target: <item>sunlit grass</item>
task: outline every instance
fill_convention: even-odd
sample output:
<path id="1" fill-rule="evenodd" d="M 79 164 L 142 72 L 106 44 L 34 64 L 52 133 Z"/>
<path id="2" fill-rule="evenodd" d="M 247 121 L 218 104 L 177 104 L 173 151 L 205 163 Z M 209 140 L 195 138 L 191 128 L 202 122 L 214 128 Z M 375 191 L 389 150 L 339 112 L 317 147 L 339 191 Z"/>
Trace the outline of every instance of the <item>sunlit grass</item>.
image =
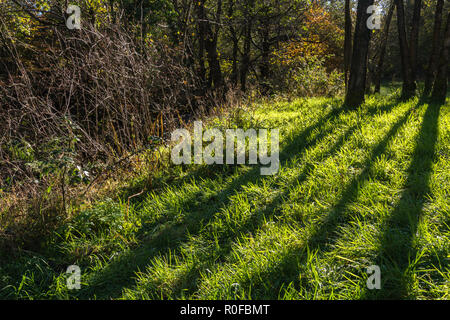
<path id="1" fill-rule="evenodd" d="M 355 111 L 341 110 L 341 100 L 324 98 L 300 99 L 290 102 L 272 102 L 259 105 L 251 112 L 237 113 L 230 121 L 239 127 L 280 128 L 280 172 L 273 176 L 261 176 L 258 166 L 172 166 L 157 175 L 152 192 L 133 199 L 129 208 L 126 199 L 106 200 L 75 218 L 48 241 L 47 249 L 40 253 L 24 252 L 0 264 L 0 296 L 7 298 L 220 299 L 366 299 L 389 298 L 449 299 L 450 215 L 450 105 L 438 107 L 416 99 L 400 104 L 394 91 L 389 97 L 370 96 L 363 107 Z M 82 290 L 67 291 L 65 269 L 73 263 L 82 268 Z M 366 268 L 371 265 L 381 266 L 381 290 L 368 290 Z M 228 125 L 230 120 L 218 119 L 214 125 Z M 137 179 L 133 188 L 138 188 L 147 179 Z"/>

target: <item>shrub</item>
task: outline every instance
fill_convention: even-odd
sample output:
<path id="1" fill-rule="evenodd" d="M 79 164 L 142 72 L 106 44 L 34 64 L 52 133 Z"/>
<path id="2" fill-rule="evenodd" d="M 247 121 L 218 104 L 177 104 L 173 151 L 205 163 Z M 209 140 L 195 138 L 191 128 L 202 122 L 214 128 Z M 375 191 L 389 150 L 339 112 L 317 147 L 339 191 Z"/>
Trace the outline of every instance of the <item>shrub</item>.
<path id="1" fill-rule="evenodd" d="M 343 74 L 335 70 L 329 72 L 324 65 L 325 57 L 309 56 L 308 58 L 300 57 L 296 58 L 295 63 L 291 63 L 287 65 L 281 65 L 280 68 L 288 70 L 278 73 L 284 75 L 280 82 L 285 88 L 284 90 L 291 94 L 302 97 L 323 96 L 334 96 L 342 94 L 344 86 Z"/>

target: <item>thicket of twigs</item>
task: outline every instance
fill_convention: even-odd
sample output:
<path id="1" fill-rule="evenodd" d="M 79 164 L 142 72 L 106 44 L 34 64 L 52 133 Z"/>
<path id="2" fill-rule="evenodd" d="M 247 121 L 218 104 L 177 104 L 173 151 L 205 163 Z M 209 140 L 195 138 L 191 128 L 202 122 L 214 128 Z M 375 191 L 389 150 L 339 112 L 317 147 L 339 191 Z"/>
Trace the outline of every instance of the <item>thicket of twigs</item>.
<path id="1" fill-rule="evenodd" d="M 16 235 L 30 234 L 37 239 L 69 215 L 74 199 L 83 197 L 106 176 L 115 176 L 119 167 L 125 172 L 131 172 L 130 163 L 141 156 L 141 151 L 155 159 L 152 152 L 174 129 L 215 108 L 241 103 L 244 96 L 252 98 L 259 90 L 264 96 L 279 95 L 334 95 L 341 91 L 343 83 L 339 69 L 341 36 L 330 38 L 330 34 L 344 35 L 339 26 L 340 11 L 329 6 L 311 5 L 309 1 L 282 1 L 275 6 L 269 2 L 258 2 L 253 5 L 247 1 L 227 2 L 158 1 L 154 2 L 117 1 L 77 1 L 82 11 L 82 29 L 70 30 L 66 27 L 68 1 L 52 0 L 37 2 L 9 0 L 0 2 L 0 238 L 21 238 Z M 328 59 L 317 59 L 326 52 Z"/>
<path id="2" fill-rule="evenodd" d="M 68 192 L 67 185 L 75 181 L 89 183 L 106 168 L 140 150 L 152 148 L 164 139 L 171 129 L 212 106 L 214 100 L 206 96 L 196 96 L 198 81 L 192 71 L 184 65 L 182 52 L 161 43 L 153 42 L 142 45 L 127 31 L 117 25 L 103 25 L 101 29 L 85 24 L 82 30 L 69 30 L 63 26 L 50 26 L 40 31 L 44 36 L 34 38 L 33 47 L 10 37 L 11 32 L 2 27 L 1 36 L 8 45 L 7 49 L 12 59 L 8 78 L 2 80 L 0 91 L 0 193 L 14 189 L 17 198 L 26 198 L 26 204 L 20 205 L 1 199 L 3 212 L 0 216 L 4 238 L 25 231 L 11 230 L 19 225 L 38 237 L 43 229 L 50 230 L 52 225 L 57 224 L 60 214 L 66 212 Z"/>

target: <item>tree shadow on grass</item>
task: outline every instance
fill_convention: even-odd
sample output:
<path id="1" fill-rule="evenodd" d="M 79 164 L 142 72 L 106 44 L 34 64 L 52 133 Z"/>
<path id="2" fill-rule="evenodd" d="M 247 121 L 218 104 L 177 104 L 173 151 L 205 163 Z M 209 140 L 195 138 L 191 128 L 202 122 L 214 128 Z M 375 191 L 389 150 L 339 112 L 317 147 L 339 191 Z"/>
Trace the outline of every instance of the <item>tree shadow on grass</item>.
<path id="1" fill-rule="evenodd" d="M 194 166 L 194 170 L 189 170 L 184 177 L 180 178 L 172 174 L 167 176 L 155 178 L 153 185 L 150 189 L 146 186 L 147 182 L 145 179 L 126 187 L 122 188 L 119 193 L 121 199 L 127 199 L 132 197 L 129 201 L 130 205 L 139 204 L 152 192 L 159 191 L 164 192 L 164 187 L 169 184 L 172 187 L 180 187 L 184 184 L 201 179 L 229 176 L 236 173 L 236 171 L 240 169 L 241 165 L 195 165 L 189 165 L 181 164 L 182 167 Z M 298 153 L 300 154 L 307 148 L 311 147 L 329 132 L 322 131 L 309 140 L 308 139 L 316 131 L 324 127 L 329 121 L 333 121 L 346 111 L 343 107 L 334 107 L 331 111 L 326 114 L 316 122 L 306 128 L 298 135 L 294 137 L 292 141 L 288 142 L 285 147 L 281 150 L 280 157 L 280 164 L 286 163 L 292 157 Z M 265 178 L 259 174 L 260 166 L 254 166 L 249 170 L 238 178 L 233 180 L 228 188 L 233 193 L 242 186 L 255 181 Z M 368 110 L 372 113 L 385 110 L 392 108 L 394 104 L 389 104 L 380 109 L 374 108 Z M 136 196 L 140 191 L 145 191 Z M 225 194 L 228 192 L 221 192 L 220 194 Z M 186 206 L 190 205 L 186 202 Z"/>
<path id="2" fill-rule="evenodd" d="M 218 193 L 199 203 L 192 201 L 192 197 L 186 202 L 182 204 L 186 213 L 181 221 L 169 221 L 159 228 L 159 231 L 141 240 L 141 244 L 136 248 L 118 257 L 103 269 L 89 278 L 89 285 L 75 294 L 79 298 L 115 298 L 119 297 L 123 289 L 135 283 L 135 273 L 149 265 L 151 259 L 168 251 L 179 249 L 188 236 L 197 234 L 205 224 L 209 222 L 220 209 L 230 204 L 231 196 L 242 191 L 243 186 L 260 181 L 266 177 L 260 175 L 260 167 L 255 166 L 233 180 Z M 329 132 L 321 129 L 329 122 L 337 118 L 345 109 L 337 108 L 331 111 L 312 125 L 310 125 L 284 147 L 280 154 L 281 165 L 288 162 L 291 158 L 303 152 L 313 146 Z M 150 226 L 145 224 L 140 232 L 145 234 L 145 230 L 154 227 L 154 222 Z M 320 131 L 313 139 L 307 140 L 316 130 Z M 195 178 L 200 178 L 194 175 Z"/>
<path id="3" fill-rule="evenodd" d="M 132 198 L 131 197 L 130 204 L 138 204 L 144 200 L 148 195 L 150 191 L 163 191 L 165 185 L 169 184 L 173 187 L 175 186 L 179 187 L 186 183 L 206 177 L 213 178 L 220 176 L 226 176 L 234 174 L 240 165 L 193 165 L 195 169 L 188 170 L 184 176 L 180 178 L 174 174 L 170 174 L 162 177 L 158 177 L 154 180 L 150 189 L 146 185 L 148 183 L 146 178 L 135 184 L 122 188 L 119 194 L 121 199 L 126 199 L 137 194 L 142 191 L 146 191 Z M 341 107 L 335 107 L 328 113 L 316 122 L 308 127 L 298 135 L 293 138 L 293 140 L 284 147 L 280 154 L 280 163 L 288 161 L 295 153 L 300 153 L 306 148 L 310 146 L 325 136 L 328 132 L 321 132 L 320 135 L 314 136 L 310 142 L 306 140 L 314 131 L 323 127 L 328 121 L 333 121 L 346 111 L 342 105 Z M 369 107 L 366 114 L 371 116 L 377 113 L 388 112 L 401 101 L 397 98 L 393 97 L 391 102 L 386 104 L 381 107 Z M 260 168 L 255 166 L 254 171 L 248 173 L 249 176 Z M 181 164 L 184 167 L 188 168 L 188 165 Z M 335 100 L 330 103 L 335 103 Z"/>
<path id="4" fill-rule="evenodd" d="M 412 298 L 411 289 L 413 280 L 411 276 L 411 264 L 416 257 L 417 249 L 414 242 L 425 204 L 431 192 L 429 182 L 432 171 L 432 166 L 435 155 L 435 147 L 439 132 L 438 123 L 440 109 L 439 105 L 430 104 L 426 110 L 408 171 L 408 176 L 404 186 L 404 190 L 394 210 L 384 223 L 378 256 L 375 260 L 376 264 L 380 266 L 381 272 L 382 285 L 380 290 L 366 290 L 363 299 L 399 299 Z M 444 255 L 440 261 L 447 261 Z"/>
<path id="5" fill-rule="evenodd" d="M 322 254 L 332 249 L 337 239 L 336 231 L 342 226 L 349 222 L 353 218 L 348 212 L 348 206 L 356 200 L 361 185 L 369 179 L 371 170 L 377 158 L 383 154 L 389 142 L 396 135 L 400 129 L 407 121 L 410 115 L 422 102 L 420 101 L 416 107 L 411 108 L 395 123 L 384 137 L 373 149 L 371 154 L 363 164 L 363 170 L 355 177 L 352 180 L 343 192 L 338 203 L 330 209 L 323 212 L 325 216 L 323 220 L 315 226 L 311 234 L 309 234 L 305 245 L 300 248 L 287 253 L 279 262 L 276 268 L 267 271 L 263 274 L 258 275 L 259 278 L 270 279 L 277 279 L 278 287 L 273 287 L 268 290 L 259 286 L 257 279 L 249 279 L 249 283 L 240 285 L 244 285 L 242 286 L 253 284 L 251 291 L 259 295 L 257 298 L 271 299 L 277 299 L 282 286 L 292 284 L 299 289 L 298 277 L 299 275 L 299 265 L 303 265 L 307 262 L 308 252 L 318 251 Z M 303 284 L 312 287 L 315 285 L 309 284 Z"/>
<path id="6" fill-rule="evenodd" d="M 242 187 L 250 183 L 255 183 L 265 178 L 259 175 L 259 167 L 254 167 L 232 181 L 222 190 L 200 203 L 195 202 L 196 194 L 182 204 L 183 209 L 186 213 L 181 221 L 161 221 L 158 232 L 149 232 L 151 236 L 140 239 L 141 244 L 129 252 L 122 254 L 102 270 L 92 275 L 88 281 L 90 285 L 76 294 L 80 298 L 117 298 L 122 292 L 123 288 L 133 285 L 136 281 L 135 276 L 136 272 L 146 268 L 154 258 L 162 255 L 172 250 L 177 250 L 188 239 L 188 235 L 194 235 L 200 232 L 201 228 L 213 218 L 216 213 L 229 204 L 231 196 L 241 191 Z M 287 163 L 292 157 L 300 155 L 308 148 L 312 147 L 329 134 L 333 130 L 323 129 L 327 123 L 336 119 L 345 111 L 340 108 L 333 110 L 315 123 L 308 127 L 289 142 L 284 147 L 280 154 L 280 160 L 282 165 Z M 282 201 L 282 196 L 278 196 L 262 211 L 257 213 L 242 227 L 238 233 L 247 233 L 257 229 L 266 216 L 274 214 L 278 203 Z M 366 114 L 371 115 L 381 112 L 389 112 L 397 103 L 385 104 L 380 108 L 369 108 Z M 356 128 L 352 126 L 329 152 L 330 155 L 340 148 L 347 138 Z M 222 240 L 223 254 L 230 251 L 233 239 L 241 235 L 236 234 Z M 195 285 L 190 282 L 183 281 L 178 286 L 185 287 L 191 292 L 195 290 Z M 308 175 L 307 173 L 310 167 L 306 166 L 303 172 L 299 176 L 298 181 L 304 181 Z M 141 234 L 154 227 L 155 223 L 142 226 Z M 200 267 L 189 272 L 193 278 L 200 273 Z M 190 178 L 197 179 L 202 177 L 194 175 Z M 313 133 L 318 130 L 318 135 Z"/>
<path id="7" fill-rule="evenodd" d="M 230 234 L 226 233 L 220 234 L 218 241 L 218 245 L 221 253 L 213 255 L 203 255 L 201 259 L 194 265 L 193 265 L 186 271 L 189 276 L 187 280 L 185 273 L 174 282 L 170 288 L 171 294 L 170 298 L 178 298 L 195 293 L 201 272 L 205 270 L 208 265 L 210 269 L 213 264 L 226 262 L 225 258 L 232 249 L 232 244 L 249 234 L 256 232 L 259 227 L 267 220 L 276 219 L 280 204 L 282 204 L 289 191 L 290 190 L 280 193 L 276 196 L 260 210 L 257 210 L 250 215 L 248 219 Z M 327 158 L 333 156 L 359 127 L 359 125 L 354 125 L 347 128 L 331 147 L 321 152 L 316 158 L 323 161 Z M 307 178 L 313 174 L 311 163 L 307 163 L 297 177 L 292 179 L 291 184 L 300 184 L 307 180 Z M 158 290 L 153 282 L 151 287 L 145 286 L 145 291 L 154 293 Z M 392 108 L 392 105 L 388 105 L 376 111 L 387 112 Z M 372 115 L 377 112 L 372 109 L 367 112 L 367 115 Z M 324 138 L 327 134 L 323 134 L 320 139 Z"/>
<path id="8" fill-rule="evenodd" d="M 247 220 L 229 235 L 222 235 L 219 240 L 219 245 L 221 249 L 221 259 L 216 256 L 211 258 L 211 261 L 202 260 L 200 264 L 195 266 L 189 270 L 189 274 L 192 277 L 189 282 L 182 278 L 177 284 L 177 288 L 184 288 L 184 294 L 190 295 L 194 293 L 197 288 L 200 272 L 205 269 L 207 264 L 226 262 L 224 259 L 231 250 L 234 243 L 243 237 L 257 231 L 264 221 L 277 219 L 280 206 L 289 194 L 289 190 L 280 193 L 275 197 L 261 209 L 254 211 Z M 348 139 L 359 127 L 358 123 L 347 128 L 343 134 L 341 134 L 334 144 L 314 157 L 323 161 L 337 153 Z M 312 169 L 312 163 L 307 163 L 301 171 L 290 183 L 292 185 L 299 185 L 306 181 L 314 173 Z M 369 109 L 365 115 L 370 116 L 378 112 L 387 112 L 391 110 L 394 105 L 387 105 L 379 109 Z M 327 136 L 328 132 L 322 133 L 314 138 L 321 140 Z M 269 277 L 275 282 L 271 284 L 277 286 L 276 277 Z M 261 297 L 267 298 L 266 293 L 262 293 Z M 270 290 L 270 295 L 277 292 Z M 269 296 L 269 298 L 277 298 L 274 296 Z M 278 284 L 282 284 L 280 281 Z"/>

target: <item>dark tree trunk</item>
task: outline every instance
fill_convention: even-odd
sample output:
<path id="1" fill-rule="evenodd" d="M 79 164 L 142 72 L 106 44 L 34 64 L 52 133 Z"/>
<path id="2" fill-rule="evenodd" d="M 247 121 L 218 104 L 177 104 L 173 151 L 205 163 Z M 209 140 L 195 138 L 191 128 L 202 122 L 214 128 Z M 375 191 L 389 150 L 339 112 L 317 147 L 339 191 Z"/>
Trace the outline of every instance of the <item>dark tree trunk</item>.
<path id="1" fill-rule="evenodd" d="M 416 79 L 417 59 L 418 41 L 419 37 L 420 19 L 422 4 L 422 0 L 415 0 L 414 5 L 413 17 L 411 23 L 410 46 L 410 59 L 412 75 L 414 82 Z"/>
<path id="2" fill-rule="evenodd" d="M 231 80 L 233 86 L 236 87 L 238 82 L 238 64 L 237 60 L 238 52 L 238 41 L 236 37 L 233 41 L 232 65 L 232 69 Z"/>
<path id="3" fill-rule="evenodd" d="M 208 89 L 214 86 L 215 89 L 222 87 L 223 82 L 220 64 L 217 51 L 217 45 L 218 35 L 222 10 L 222 1 L 218 0 L 217 5 L 215 28 L 213 30 L 205 12 L 205 0 L 202 0 L 197 3 L 197 14 L 199 21 L 199 55 L 200 77 L 201 81 L 205 82 L 206 70 L 204 60 L 204 54 L 206 50 L 209 68 L 209 74 L 207 84 Z"/>
<path id="4" fill-rule="evenodd" d="M 350 69 L 352 49 L 352 24 L 350 10 L 351 12 L 350 4 L 350 0 L 346 0 L 345 3 L 345 30 L 344 53 L 344 64 L 345 84 L 346 90 L 347 92 L 348 83 L 349 69 Z"/>
<path id="5" fill-rule="evenodd" d="M 433 32 L 432 49 L 429 62 L 428 67 L 426 74 L 424 90 L 423 94 L 426 98 L 429 95 L 432 89 L 437 67 L 440 50 L 440 35 L 442 23 L 442 14 L 443 10 L 444 0 L 437 0 L 435 15 L 434 30 Z"/>
<path id="6" fill-rule="evenodd" d="M 204 8 L 205 0 L 200 0 L 196 5 L 197 9 L 198 29 L 198 43 L 199 49 L 198 55 L 199 73 L 199 77 L 202 84 L 203 90 L 206 84 L 206 71 L 204 58 L 205 52 L 205 23 L 206 25 L 205 18 L 205 10 Z"/>
<path id="7" fill-rule="evenodd" d="M 215 89 L 222 87 L 223 82 L 220 64 L 218 57 L 217 48 L 217 37 L 214 37 L 205 41 L 205 45 L 207 53 L 208 58 L 209 70 L 209 76 L 210 80 L 213 84 Z"/>
<path id="8" fill-rule="evenodd" d="M 252 0 L 247 3 L 248 7 L 246 7 L 244 13 L 246 21 L 245 24 L 244 41 L 244 45 L 241 64 L 240 73 L 241 90 L 245 92 L 246 90 L 246 84 L 247 76 L 249 68 L 250 60 L 251 39 L 252 25 L 252 17 L 249 11 L 253 6 L 253 0 Z"/>
<path id="9" fill-rule="evenodd" d="M 367 63 L 366 61 L 367 66 L 366 83 L 365 94 L 371 94 L 372 76 L 374 72 L 373 71 L 373 66 L 371 65 L 370 58 L 371 47 L 369 44 L 369 48 L 367 56 Z"/>
<path id="10" fill-rule="evenodd" d="M 401 60 L 403 81 L 402 96 L 403 99 L 408 99 L 414 96 L 416 88 L 416 84 L 414 80 L 411 68 L 410 53 L 408 46 L 407 39 L 405 24 L 405 20 L 404 5 L 403 0 L 396 0 L 397 10 L 397 18 L 399 38 Z"/>
<path id="11" fill-rule="evenodd" d="M 374 0 L 359 0 L 357 8 L 357 16 L 353 46 L 353 51 L 350 70 L 350 74 L 348 84 L 348 88 L 345 99 L 345 105 L 352 108 L 355 108 L 361 105 L 364 101 L 364 96 L 366 85 L 367 59 L 371 35 L 371 31 L 367 26 L 367 22 L 370 16 L 367 12 L 367 8 L 371 5 L 373 5 Z"/>
<path id="12" fill-rule="evenodd" d="M 411 69 L 414 80 L 416 80 L 417 60 L 417 49 L 419 45 L 419 39 L 420 17 L 420 12 L 422 9 L 422 0 L 415 0 L 414 5 L 414 10 L 413 17 L 411 21 L 411 33 L 409 43 L 409 48 L 411 60 Z"/>
<path id="13" fill-rule="evenodd" d="M 246 26 L 246 33 L 244 43 L 244 51 L 242 57 L 240 72 L 240 74 L 241 90 L 245 92 L 246 90 L 246 84 L 247 76 L 249 68 L 250 56 L 251 34 L 251 25 Z"/>
<path id="14" fill-rule="evenodd" d="M 222 7 L 222 0 L 217 0 L 217 8 L 214 29 L 213 29 L 208 21 L 207 26 L 208 36 L 205 43 L 205 47 L 207 52 L 210 71 L 210 78 L 212 81 L 215 89 L 221 88 L 223 84 L 223 80 L 222 75 L 221 68 L 218 56 L 217 47 L 218 36 L 220 28 L 221 23 Z"/>
<path id="15" fill-rule="evenodd" d="M 268 94 L 270 90 L 268 82 L 270 74 L 270 50 L 271 44 L 269 38 L 269 31 L 267 27 L 264 27 L 261 33 L 262 42 L 261 49 L 260 75 L 260 79 L 261 83 L 262 91 L 263 94 Z"/>
<path id="16" fill-rule="evenodd" d="M 238 77 L 238 67 L 237 63 L 238 49 L 238 44 L 239 40 L 236 34 L 236 30 L 231 22 L 229 25 L 229 30 L 231 37 L 233 45 L 232 54 L 232 65 L 231 82 L 233 87 L 237 87 Z M 230 0 L 227 15 L 228 17 L 232 17 L 234 10 L 234 0 Z"/>
<path id="17" fill-rule="evenodd" d="M 450 12 L 447 18 L 447 20 L 445 31 L 442 41 L 443 43 L 440 55 L 439 62 L 436 79 L 433 88 L 432 97 L 433 101 L 435 101 L 440 104 L 444 104 L 446 99 L 446 95 L 448 86 L 448 79 L 447 81 L 448 73 L 448 69 L 450 49 Z"/>
<path id="18" fill-rule="evenodd" d="M 389 30 L 393 15 L 395 7 L 395 0 L 392 0 L 387 14 L 383 31 L 379 56 L 376 72 L 374 78 L 375 88 L 374 92 L 379 94 L 381 85 L 381 79 L 383 68 L 385 54 L 388 40 Z"/>

